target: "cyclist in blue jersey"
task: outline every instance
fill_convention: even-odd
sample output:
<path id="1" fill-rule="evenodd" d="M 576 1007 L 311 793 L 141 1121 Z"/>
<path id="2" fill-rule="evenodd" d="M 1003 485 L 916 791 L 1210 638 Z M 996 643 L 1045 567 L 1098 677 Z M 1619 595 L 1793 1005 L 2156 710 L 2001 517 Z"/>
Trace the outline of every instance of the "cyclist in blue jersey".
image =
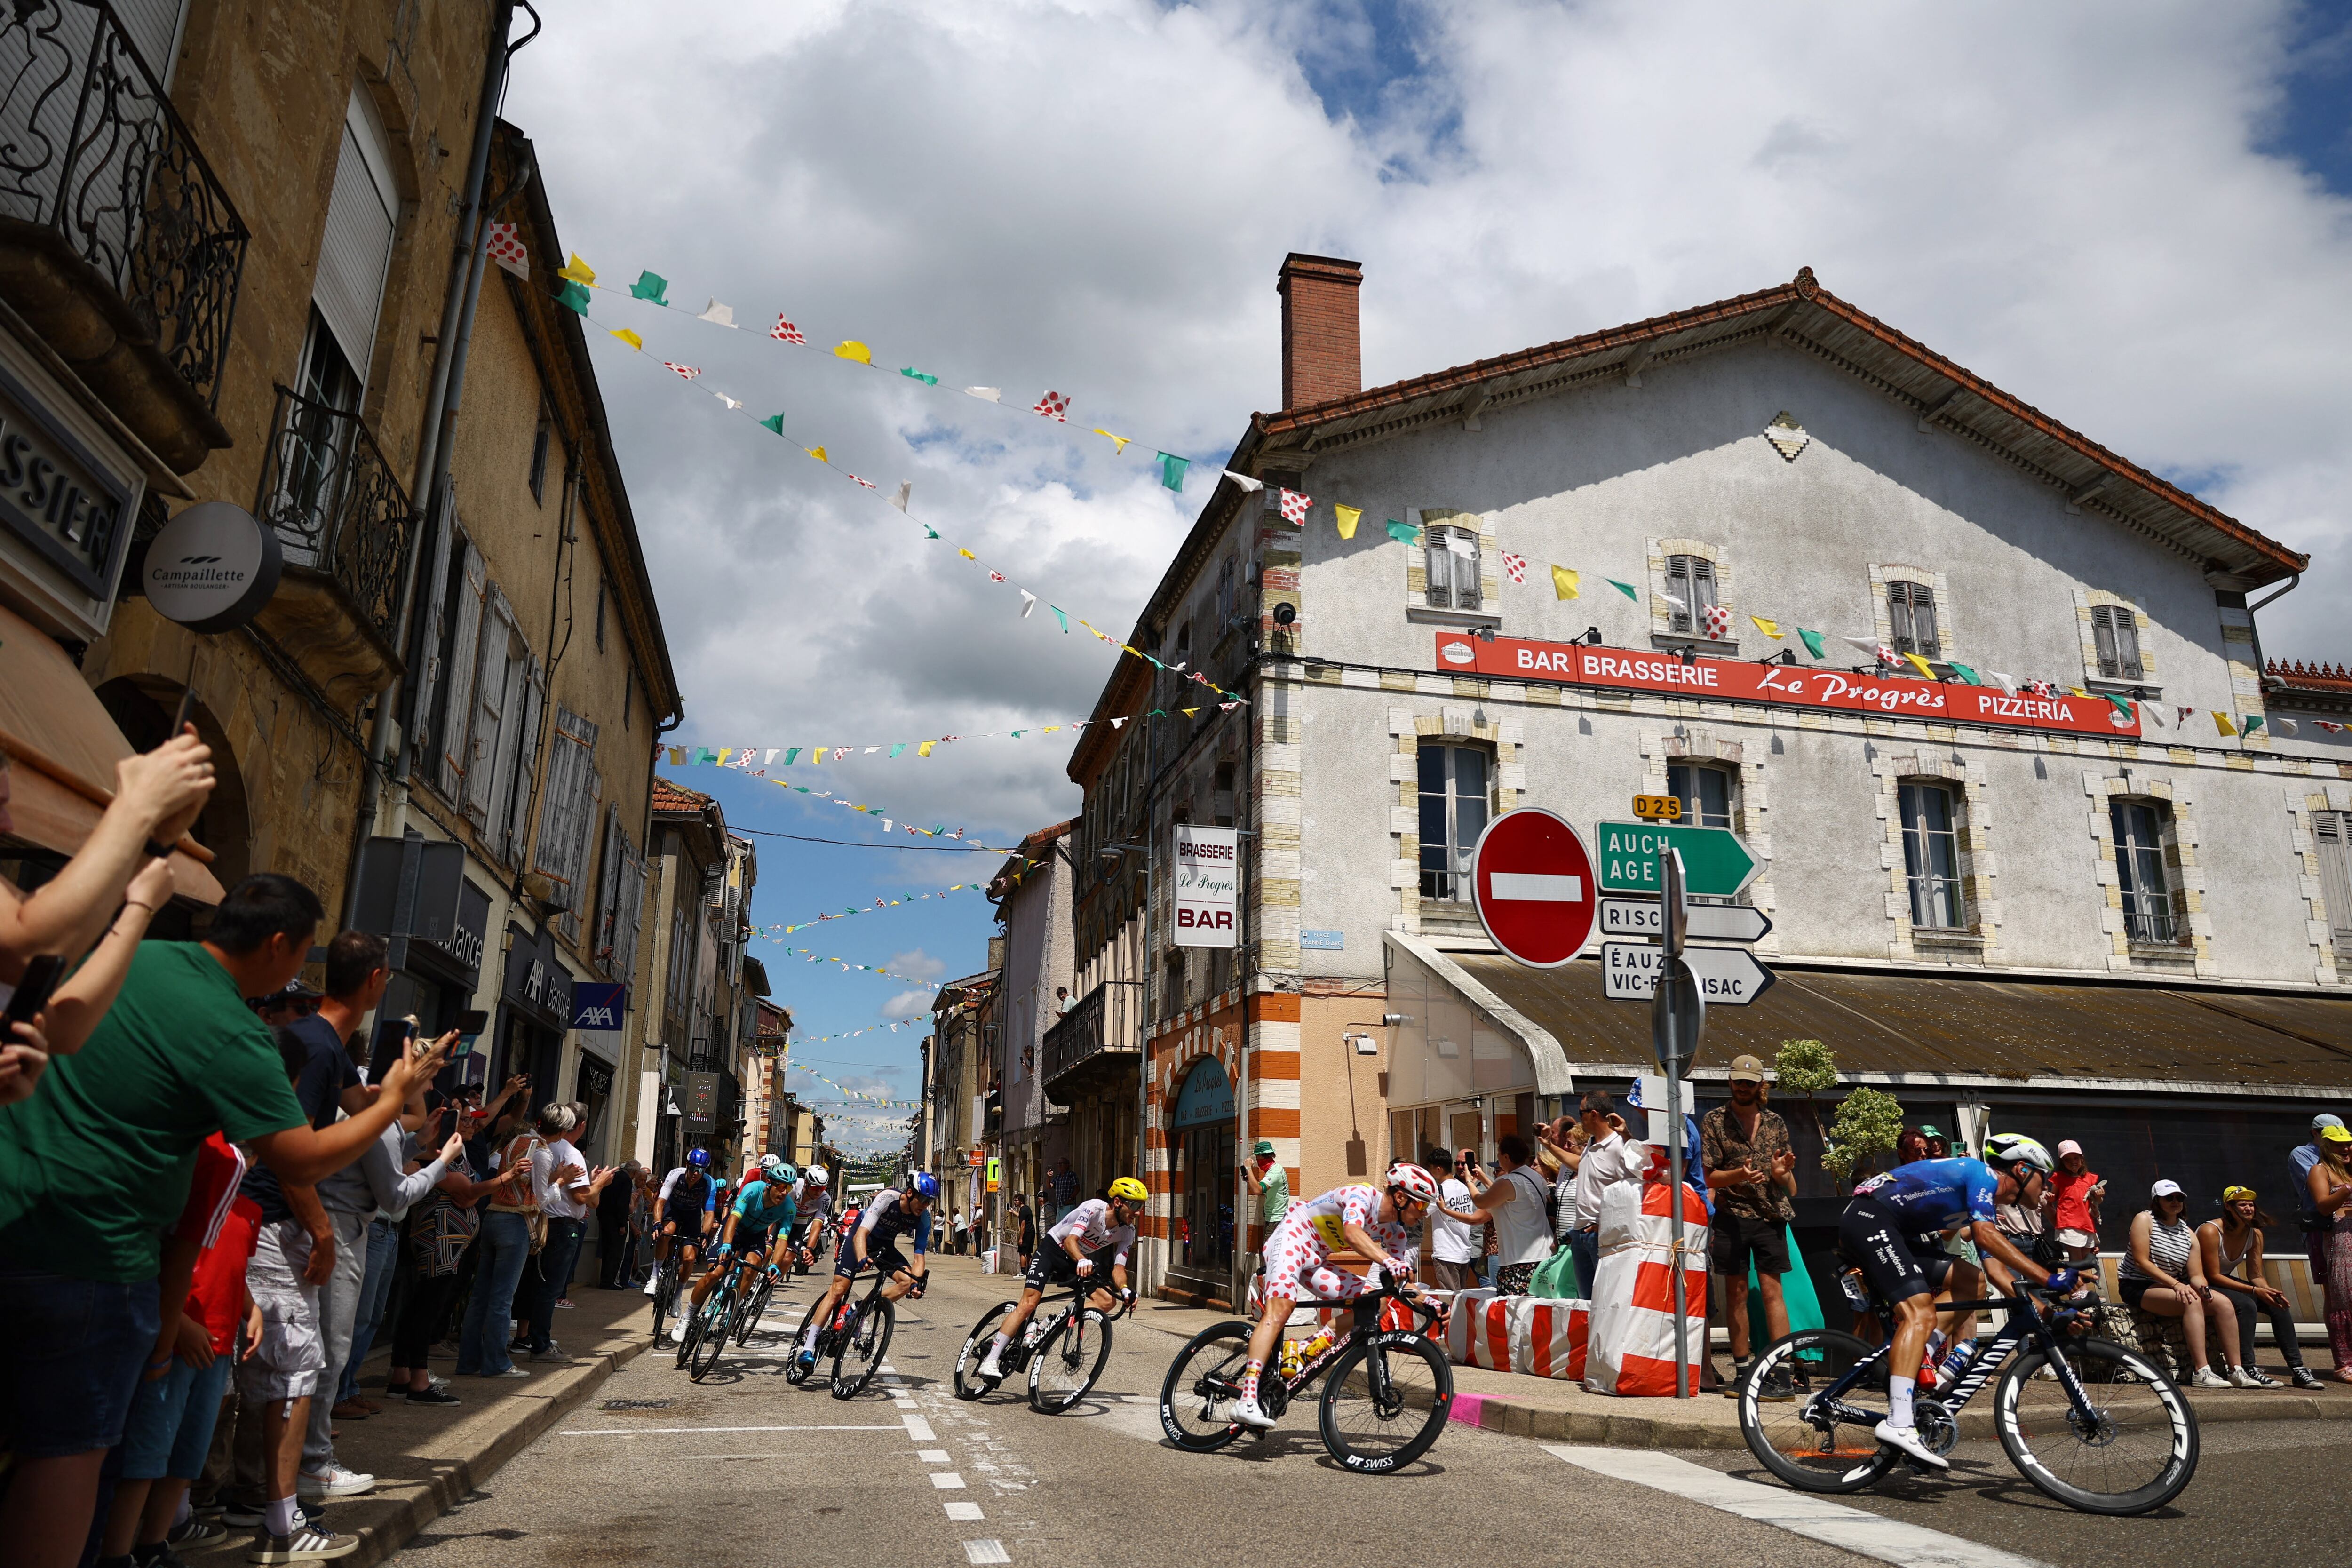
<path id="1" fill-rule="evenodd" d="M 938 1178 L 920 1171 L 908 1177 L 903 1189 L 885 1189 L 864 1206 L 856 1226 L 836 1250 L 834 1273 L 824 1297 L 808 1319 L 808 1326 L 798 1359 L 803 1366 L 814 1366 L 816 1339 L 823 1326 L 830 1321 L 857 1276 L 870 1259 L 886 1276 L 908 1275 L 905 1279 L 893 1278 L 882 1294 L 893 1301 L 920 1289 L 926 1268 L 930 1209 L 940 1194 Z M 897 1242 L 901 1236 L 913 1237 L 915 1255 L 911 1262 L 898 1250 Z"/>
<path id="2" fill-rule="evenodd" d="M 668 1172 L 659 1189 L 653 1219 L 657 1263 L 667 1261 L 674 1246 L 680 1250 L 680 1273 L 690 1270 L 699 1257 L 709 1219 L 709 1214 L 717 1184 L 709 1150 L 698 1148 L 689 1151 L 683 1163 Z M 645 1293 L 650 1297 L 657 1291 L 660 1271 L 658 1268 L 645 1285 Z"/>
<path id="3" fill-rule="evenodd" d="M 713 1260 L 722 1266 L 731 1254 L 740 1250 L 751 1267 L 739 1276 L 736 1289 L 739 1297 L 748 1289 L 751 1270 L 768 1262 L 780 1260 L 796 1215 L 794 1194 L 799 1179 L 798 1170 L 772 1153 L 761 1159 L 758 1175 L 744 1184 L 732 1203 Z M 724 1270 L 714 1267 L 697 1281 L 691 1299 L 698 1310 Z M 772 1247 L 776 1258 L 768 1257 Z"/>
<path id="4" fill-rule="evenodd" d="M 1996 1205 L 2015 1202 L 2036 1205 L 2055 1161 L 2039 1142 L 2018 1134 L 1998 1134 L 1988 1140 L 1984 1159 L 1948 1158 L 1906 1164 L 1864 1184 L 1848 1205 L 1839 1225 L 1839 1249 L 1848 1261 L 1859 1267 L 1874 1290 L 1896 1310 L 1896 1326 L 1888 1359 L 1889 1414 L 1874 1435 L 1936 1468 L 1949 1468 L 1921 1438 L 1913 1418 L 1916 1373 L 1936 1327 L 1937 1290 L 1963 1300 L 1977 1299 L 1981 1289 L 1979 1270 L 1948 1249 L 1950 1238 L 1971 1240 L 1985 1259 L 2043 1285 L 2051 1274 L 2001 1236 L 1993 1223 Z"/>

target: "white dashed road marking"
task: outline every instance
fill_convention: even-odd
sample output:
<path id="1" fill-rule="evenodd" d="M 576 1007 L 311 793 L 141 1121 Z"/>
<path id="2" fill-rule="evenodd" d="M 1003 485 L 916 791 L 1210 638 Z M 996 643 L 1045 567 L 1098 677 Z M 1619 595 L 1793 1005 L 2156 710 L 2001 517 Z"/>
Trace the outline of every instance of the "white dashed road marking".
<path id="1" fill-rule="evenodd" d="M 979 1521 L 984 1517 L 981 1505 L 970 1501 L 951 1500 L 942 1504 L 946 1516 L 951 1521 Z"/>
<path id="2" fill-rule="evenodd" d="M 902 1418 L 904 1427 L 909 1438 L 920 1442 L 935 1441 L 935 1434 L 928 1422 L 920 1416 L 909 1415 Z"/>
<path id="3" fill-rule="evenodd" d="M 957 1490 L 965 1489 L 966 1484 L 961 1475 L 953 1472 L 929 1472 L 929 1481 L 936 1490 Z"/>
<path id="4" fill-rule="evenodd" d="M 933 1448 L 919 1450 L 916 1457 L 922 1462 L 933 1464 L 944 1464 L 951 1462 L 949 1453 L 943 1449 Z"/>
<path id="5" fill-rule="evenodd" d="M 967 1541 L 963 1543 L 969 1564 L 1008 1564 L 1013 1561 L 1000 1541 L 991 1539 Z"/>
<path id="6" fill-rule="evenodd" d="M 1546 1450 L 1570 1464 L 1652 1488 L 1662 1492 L 1906 1568 L 2049 1568 L 2042 1562 L 1789 1489 L 1745 1480 L 1662 1453 L 1546 1444 Z"/>

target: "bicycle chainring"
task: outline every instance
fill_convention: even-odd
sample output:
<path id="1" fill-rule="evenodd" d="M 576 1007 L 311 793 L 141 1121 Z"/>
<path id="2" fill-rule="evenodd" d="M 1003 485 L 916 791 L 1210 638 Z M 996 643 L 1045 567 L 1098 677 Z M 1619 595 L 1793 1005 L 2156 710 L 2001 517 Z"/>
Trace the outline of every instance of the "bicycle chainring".
<path id="1" fill-rule="evenodd" d="M 1291 1390 L 1278 1377 L 1269 1378 L 1262 1373 L 1258 1394 L 1260 1407 L 1271 1418 L 1279 1419 L 1286 1411 Z"/>
<path id="2" fill-rule="evenodd" d="M 1921 1396 L 1914 1400 L 1915 1425 L 1924 1444 L 1938 1457 L 1948 1457 L 1958 1444 L 1957 1415 L 1937 1399 Z"/>

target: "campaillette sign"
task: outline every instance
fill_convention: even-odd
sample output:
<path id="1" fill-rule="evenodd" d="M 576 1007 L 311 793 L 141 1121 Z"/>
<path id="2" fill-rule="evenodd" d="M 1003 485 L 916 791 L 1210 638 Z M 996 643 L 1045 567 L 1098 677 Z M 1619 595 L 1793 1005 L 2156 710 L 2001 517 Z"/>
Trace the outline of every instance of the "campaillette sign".
<path id="1" fill-rule="evenodd" d="M 1876 713 L 1947 722 L 2137 738 L 2142 731 L 2137 713 L 2128 716 L 2103 698 L 2082 699 L 2063 693 L 2045 698 L 1949 681 L 1877 677 L 1821 668 L 1802 668 L 1700 657 L 1686 666 L 1675 655 L 1498 637 L 1491 642 L 1449 631 L 1436 635 L 1438 668 L 1507 679 L 1665 694 L 1709 700 Z"/>

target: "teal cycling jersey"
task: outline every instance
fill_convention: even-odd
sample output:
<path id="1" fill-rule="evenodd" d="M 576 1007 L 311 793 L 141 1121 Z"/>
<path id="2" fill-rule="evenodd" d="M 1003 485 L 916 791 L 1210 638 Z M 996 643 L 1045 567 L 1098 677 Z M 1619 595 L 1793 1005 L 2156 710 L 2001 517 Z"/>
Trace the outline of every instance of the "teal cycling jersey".
<path id="1" fill-rule="evenodd" d="M 796 1215 L 796 1206 L 790 1186 L 774 1186 L 761 1179 L 747 1183 L 735 1199 L 732 1211 L 737 1217 L 739 1239 L 747 1227 L 768 1231 L 790 1227 Z"/>

